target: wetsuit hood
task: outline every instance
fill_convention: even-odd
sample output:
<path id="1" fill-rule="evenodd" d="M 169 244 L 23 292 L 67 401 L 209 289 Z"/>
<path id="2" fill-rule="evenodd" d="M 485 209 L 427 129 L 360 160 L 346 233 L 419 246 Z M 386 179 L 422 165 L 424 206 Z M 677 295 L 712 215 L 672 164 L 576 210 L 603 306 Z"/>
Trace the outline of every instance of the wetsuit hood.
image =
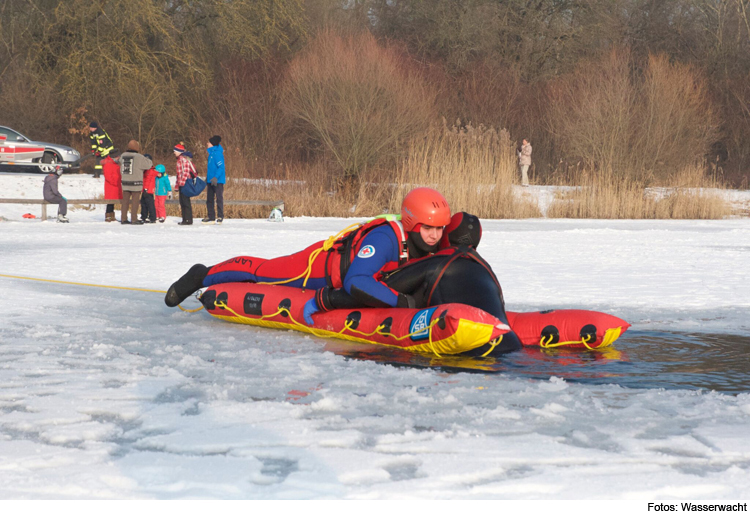
<path id="1" fill-rule="evenodd" d="M 407 233 L 407 245 L 410 258 L 421 258 L 437 251 L 439 246 L 439 242 L 434 245 L 429 245 L 425 243 L 418 229 L 417 231 L 411 231 Z"/>

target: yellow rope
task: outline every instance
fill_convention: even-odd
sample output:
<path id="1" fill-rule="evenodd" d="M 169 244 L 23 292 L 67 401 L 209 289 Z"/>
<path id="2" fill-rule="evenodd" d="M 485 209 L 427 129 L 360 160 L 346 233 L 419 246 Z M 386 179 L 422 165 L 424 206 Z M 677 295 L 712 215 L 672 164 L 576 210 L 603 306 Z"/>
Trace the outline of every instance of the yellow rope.
<path id="1" fill-rule="evenodd" d="M 597 347 L 590 347 L 587 342 L 593 339 L 590 334 L 586 336 L 588 337 L 578 341 L 569 341 L 565 342 L 551 343 L 555 336 L 550 335 L 546 344 L 544 341 L 544 337 L 543 335 L 540 341 L 540 346 L 544 348 L 555 348 L 563 346 L 583 344 L 588 350 L 593 350 Z"/>
<path id="2" fill-rule="evenodd" d="M 37 278 L 4 274 L 0 274 L 0 277 L 25 280 L 72 285 L 112 289 L 149 292 L 160 293 L 165 293 L 167 291 L 132 287 L 128 287 L 105 285 L 67 281 Z M 179 305 L 178 306 L 183 312 L 194 313 L 203 309 L 203 305 L 195 309 L 186 309 Z"/>
<path id="3" fill-rule="evenodd" d="M 26 280 L 73 285 L 95 287 L 102 288 L 149 292 L 162 293 L 166 293 L 166 291 L 141 288 L 116 286 L 103 285 L 57 280 L 34 278 L 30 277 L 0 274 L 0 277 L 25 280 Z"/>
<path id="4" fill-rule="evenodd" d="M 442 357 L 435 349 L 432 339 L 432 327 L 439 322 L 439 318 L 434 320 L 426 327 L 400 337 L 390 333 L 384 333 L 380 332 L 385 325 L 379 325 L 373 332 L 367 333 L 351 328 L 352 321 L 347 320 L 341 331 L 337 332 L 326 331 L 325 333 L 318 333 L 315 328 L 302 324 L 295 320 L 288 309 L 281 307 L 278 311 L 273 314 L 256 317 L 246 317 L 239 314 L 232 309 L 223 301 L 216 301 L 214 306 L 227 310 L 239 319 L 251 322 L 274 317 L 285 312 L 294 325 L 305 328 L 318 337 L 330 337 L 338 335 L 343 335 L 347 330 L 352 333 L 361 335 L 365 337 L 369 337 L 377 334 L 386 337 L 390 337 L 398 341 L 400 341 L 427 330 L 431 349 L 434 354 L 438 357 Z"/>
<path id="5" fill-rule="evenodd" d="M 494 340 L 490 341 L 491 346 L 488 351 L 480 356 L 481 357 L 487 357 L 502 340 L 504 335 L 500 335 L 499 337 Z"/>
<path id="6" fill-rule="evenodd" d="M 184 308 L 180 305 L 178 305 L 178 308 L 183 311 L 189 313 L 194 313 L 199 311 L 203 309 L 204 308 L 202 305 L 199 307 L 195 309 L 186 309 Z"/>
<path id="7" fill-rule="evenodd" d="M 432 328 L 439 322 L 439 318 L 430 322 L 428 326 L 400 337 L 390 333 L 382 333 L 383 325 L 379 325 L 373 332 L 366 333 L 351 328 L 352 321 L 346 321 L 343 329 L 333 335 L 342 334 L 347 331 L 367 337 L 377 334 L 400 341 L 427 330 L 430 346 L 434 354 L 438 357 L 443 357 L 436 351 L 432 338 Z M 167 293 L 162 290 L 105 285 L 28 277 L 4 274 L 0 274 L 0 277 L 25 280 L 72 285 L 124 290 L 160 293 Z M 237 318 L 249 321 L 255 321 L 273 317 L 282 313 L 286 312 L 293 324 L 307 329 L 314 335 L 321 337 L 329 337 L 331 332 L 319 333 L 313 328 L 302 324 L 295 320 L 287 308 L 281 308 L 273 314 L 252 318 L 245 317 L 237 313 L 222 301 L 213 303 L 218 307 L 223 308 L 234 314 Z M 187 309 L 178 304 L 179 309 L 190 314 L 202 310 L 204 306 L 194 309 Z M 325 249 L 326 244 L 335 242 L 335 237 L 331 237 L 326 242 L 321 250 Z M 497 341 L 486 354 L 492 351 Z M 344 231 L 351 229 L 351 226 Z"/>
<path id="8" fill-rule="evenodd" d="M 270 282 L 257 282 L 257 284 L 272 285 L 278 285 L 290 283 L 304 277 L 302 288 L 304 290 L 311 274 L 313 263 L 320 253 L 329 251 L 333 246 L 334 243 L 341 237 L 358 228 L 364 224 L 358 223 L 347 227 L 335 235 L 331 236 L 324 242 L 323 246 L 313 251 L 309 256 L 307 269 L 298 276 L 285 280 Z"/>

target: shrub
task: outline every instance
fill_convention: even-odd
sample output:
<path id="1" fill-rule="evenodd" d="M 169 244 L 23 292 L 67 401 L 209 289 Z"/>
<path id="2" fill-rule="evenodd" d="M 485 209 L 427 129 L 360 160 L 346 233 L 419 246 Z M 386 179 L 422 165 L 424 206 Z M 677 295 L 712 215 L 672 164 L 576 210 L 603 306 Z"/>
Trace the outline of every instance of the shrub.
<path id="1" fill-rule="evenodd" d="M 224 147 L 243 154 L 236 160 L 247 166 L 259 158 L 271 161 L 282 158 L 288 149 L 285 144 L 284 131 L 286 126 L 279 104 L 280 96 L 278 86 L 281 81 L 282 66 L 278 57 L 268 56 L 254 61 L 240 60 L 229 60 L 222 64 L 214 78 L 214 90 L 204 103 L 203 112 L 204 117 L 194 131 L 193 136 L 206 139 L 217 133 L 226 139 Z"/>
<path id="2" fill-rule="evenodd" d="M 330 31 L 323 31 L 297 56 L 291 61 L 284 93 L 283 108 L 303 133 L 315 144 L 319 144 L 340 168 L 344 176 L 357 176 L 369 167 L 395 160 L 398 153 L 415 136 L 426 129 L 433 115 L 434 93 L 407 64 L 403 56 L 390 48 L 380 46 L 370 34 L 343 37 Z"/>
<path id="3" fill-rule="evenodd" d="M 633 110 L 637 102 L 635 87 L 630 76 L 631 66 L 629 53 L 622 51 L 613 51 L 607 57 L 595 62 L 583 62 L 573 74 L 565 75 L 550 83 L 548 87 L 548 116 L 550 128 L 560 147 L 569 157 L 582 160 L 586 168 L 604 175 L 633 175 L 633 158 L 643 154 L 631 152 L 631 141 L 635 132 L 634 114 Z"/>
<path id="4" fill-rule="evenodd" d="M 636 139 L 633 144 L 633 155 L 641 161 L 641 171 L 653 173 L 658 180 L 663 180 L 673 173 L 678 173 L 701 162 L 717 136 L 716 114 L 710 101 L 705 80 L 693 67 L 670 62 L 666 55 L 649 56 L 648 66 L 640 87 L 640 113 L 636 117 Z"/>
<path id="5" fill-rule="evenodd" d="M 561 150 L 571 158 L 581 160 L 587 170 L 598 173 L 602 178 L 663 179 L 685 167 L 700 163 L 716 137 L 716 119 L 703 78 L 691 67 L 671 63 L 664 56 L 650 56 L 643 75 L 638 75 L 628 50 L 615 50 L 597 61 L 582 63 L 573 74 L 565 75 L 550 83 L 548 89 L 549 125 Z"/>

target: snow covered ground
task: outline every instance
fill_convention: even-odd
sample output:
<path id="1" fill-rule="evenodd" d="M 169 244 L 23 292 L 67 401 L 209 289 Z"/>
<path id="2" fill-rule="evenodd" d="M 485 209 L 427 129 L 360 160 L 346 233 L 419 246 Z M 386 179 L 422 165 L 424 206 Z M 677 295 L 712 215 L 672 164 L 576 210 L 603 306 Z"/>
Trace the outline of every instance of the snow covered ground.
<path id="1" fill-rule="evenodd" d="M 161 293 L 107 289 L 0 277 L 0 496 L 4 498 L 219 498 L 290 499 L 326 498 L 739 500 L 750 496 L 750 393 L 742 377 L 733 391 L 689 390 L 668 384 L 591 383 L 564 376 L 532 376 L 508 366 L 498 373 L 460 372 L 403 367 L 352 359 L 340 352 L 357 346 L 318 339 L 304 334 L 227 324 L 200 312 L 192 314 L 165 307 Z M 740 360 L 750 354 L 750 220 L 694 221 L 586 221 L 538 219 L 518 221 L 485 221 L 481 252 L 499 274 L 509 309 L 583 308 L 606 311 L 634 324 L 617 344 L 627 348 L 631 336 L 663 333 L 731 336 Z M 223 226 L 178 226 L 175 217 L 163 224 L 135 226 L 104 223 L 104 209 L 70 211 L 70 225 L 21 219 L 40 206 L 0 206 L 0 274 L 117 286 L 164 290 L 195 262 L 211 264 L 236 255 L 273 256 L 292 252 L 351 223 L 351 219 L 289 218 L 283 223 L 228 219 Z M 69 198 L 94 196 L 100 180 L 64 175 L 60 190 Z M 0 197 L 33 196 L 36 183 L 24 183 L 16 176 L 0 177 Z M 581 353 L 587 360 L 575 368 L 607 377 L 612 363 Z M 619 364 L 637 369 L 647 361 L 618 359 Z M 714 374 L 710 361 L 694 368 Z"/>

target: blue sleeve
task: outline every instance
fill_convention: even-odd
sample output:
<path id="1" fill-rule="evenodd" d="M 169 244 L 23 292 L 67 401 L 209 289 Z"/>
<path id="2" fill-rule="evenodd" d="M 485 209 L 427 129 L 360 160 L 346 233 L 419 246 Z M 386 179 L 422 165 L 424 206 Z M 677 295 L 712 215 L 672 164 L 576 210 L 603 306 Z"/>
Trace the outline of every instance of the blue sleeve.
<path id="1" fill-rule="evenodd" d="M 361 302 L 368 306 L 383 307 L 387 306 L 396 307 L 398 300 L 398 294 L 379 281 L 375 280 L 375 276 L 388 262 L 397 262 L 399 257 L 399 244 L 395 234 L 389 226 L 383 226 L 375 229 L 365 236 L 358 253 L 353 259 L 348 271 L 343 281 L 345 291 Z"/>
<path id="2" fill-rule="evenodd" d="M 214 164 L 215 166 L 215 162 L 213 153 L 209 153 L 208 159 L 207 162 L 207 166 L 206 181 L 209 182 L 213 176 L 215 169 Z"/>

